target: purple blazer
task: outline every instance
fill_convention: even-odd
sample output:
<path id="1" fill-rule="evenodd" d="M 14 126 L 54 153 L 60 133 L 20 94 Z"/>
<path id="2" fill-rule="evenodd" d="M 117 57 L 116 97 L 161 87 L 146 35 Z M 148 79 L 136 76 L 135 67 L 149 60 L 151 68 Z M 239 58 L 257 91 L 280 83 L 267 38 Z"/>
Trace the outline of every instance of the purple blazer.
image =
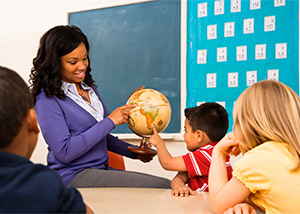
<path id="1" fill-rule="evenodd" d="M 109 134 L 115 127 L 113 121 L 107 117 L 109 114 L 108 110 L 104 104 L 97 89 L 94 86 L 93 88 L 99 99 L 102 102 L 104 110 L 104 119 L 98 123 L 93 116 L 68 97 L 60 99 L 55 96 L 48 97 L 47 98 L 43 90 L 36 98 L 35 109 L 40 127 L 44 138 L 48 146 L 48 150 L 49 152 L 47 158 L 48 166 L 58 172 L 62 177 L 65 184 L 68 185 L 77 174 L 87 168 L 95 168 L 102 169 L 108 165 L 108 155 L 107 150 L 120 154 L 127 157 L 137 159 L 137 154 L 127 151 L 127 147 L 131 145 Z"/>

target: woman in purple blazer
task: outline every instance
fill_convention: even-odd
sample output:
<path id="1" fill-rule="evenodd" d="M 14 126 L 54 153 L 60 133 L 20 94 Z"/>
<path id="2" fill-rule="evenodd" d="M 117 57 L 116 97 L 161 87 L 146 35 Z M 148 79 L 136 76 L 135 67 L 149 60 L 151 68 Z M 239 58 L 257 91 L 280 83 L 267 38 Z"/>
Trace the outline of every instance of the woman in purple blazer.
<path id="1" fill-rule="evenodd" d="M 108 167 L 108 150 L 127 157 L 148 162 L 152 160 L 151 156 L 140 156 L 127 150 L 127 147 L 131 145 L 109 134 L 117 125 L 126 123 L 128 116 L 128 108 L 135 107 L 132 105 L 125 105 L 118 108 L 110 113 L 103 102 L 92 77 L 91 72 L 89 55 L 89 44 L 87 38 L 78 27 L 72 26 L 58 26 L 49 30 L 42 36 L 37 54 L 33 61 L 34 66 L 31 71 L 30 79 L 32 92 L 35 102 L 35 108 L 42 133 L 45 140 L 48 145 L 48 154 L 47 158 L 48 166 L 58 172 L 66 185 L 78 187 L 129 187 L 162 188 L 170 188 L 170 180 L 163 178 L 141 173 L 116 170 Z"/>

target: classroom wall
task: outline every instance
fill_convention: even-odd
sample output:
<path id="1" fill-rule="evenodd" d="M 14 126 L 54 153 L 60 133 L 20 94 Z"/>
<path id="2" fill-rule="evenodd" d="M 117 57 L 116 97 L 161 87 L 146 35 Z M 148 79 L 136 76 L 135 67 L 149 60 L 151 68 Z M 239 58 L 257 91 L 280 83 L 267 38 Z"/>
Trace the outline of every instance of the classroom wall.
<path id="1" fill-rule="evenodd" d="M 67 24 L 67 12 L 86 8 L 97 7 L 99 4 L 108 5 L 112 2 L 118 2 L 122 3 L 127 2 L 138 2 L 134 0 L 47 0 L 0 0 L 1 5 L 0 8 L 0 65 L 10 68 L 18 72 L 27 83 L 32 65 L 32 61 L 36 54 L 40 37 L 49 29 L 57 25 L 63 25 Z M 149 173 L 170 178 L 174 176 L 176 172 L 168 172 L 162 169 L 158 162 L 157 156 L 151 163 L 145 164 L 137 160 L 125 159 L 126 170 L 130 170 Z M 46 157 L 47 151 L 46 144 L 41 134 L 40 134 L 37 146 L 32 158 L 33 162 L 46 164 Z M 185 143 L 180 140 L 174 141 L 170 140 L 167 144 L 171 154 L 175 156 L 185 154 L 187 151 L 185 147 Z M 130 142 L 139 145 L 139 139 L 137 140 L 127 140 Z"/>
<path id="2" fill-rule="evenodd" d="M 68 23 L 67 12 L 82 10 L 93 8 L 99 8 L 99 5 L 105 5 L 110 6 L 112 3 L 117 4 L 132 3 L 145 1 L 149 0 L 59 0 L 0 0 L 0 65 L 5 66 L 17 71 L 27 83 L 32 65 L 32 59 L 35 57 L 40 37 L 49 29 L 57 25 L 65 25 Z M 175 174 L 175 172 L 168 172 L 162 169 L 158 161 L 157 157 L 150 163 L 145 164 L 136 160 L 125 159 L 125 163 L 127 170 L 150 173 L 155 175 L 167 177 L 171 179 Z M 32 158 L 33 162 L 46 164 L 47 147 L 42 136 L 40 133 L 37 147 Z M 183 155 L 187 152 L 185 144 L 179 136 L 176 140 L 166 140 L 168 149 L 173 156 Z M 181 70 L 185 71 L 186 61 L 185 57 L 186 51 L 186 10 L 185 3 L 182 8 L 183 13 L 182 20 L 182 53 Z M 139 145 L 140 139 L 129 139 L 128 142 Z M 185 72 L 182 73 L 181 81 L 185 82 Z M 185 88 L 183 88 L 181 93 L 185 95 Z M 232 158 L 234 163 L 239 158 Z M 182 108 L 186 105 L 184 101 Z M 183 97 L 185 102 L 185 97 Z"/>
<path id="3" fill-rule="evenodd" d="M 144 1 L 148 0 L 59 0 L 0 0 L 0 65 L 5 66 L 17 71 L 27 83 L 32 65 L 32 59 L 35 57 L 40 37 L 49 29 L 57 25 L 64 25 L 68 23 L 67 16 L 67 12 L 93 8 L 98 8 L 99 4 L 105 5 L 109 5 L 113 3 L 122 3 L 126 2 L 131 3 Z M 175 172 L 168 172 L 162 169 L 158 161 L 157 157 L 150 163 L 145 164 L 136 160 L 125 159 L 126 170 L 129 170 L 150 173 L 155 175 L 167 177 L 171 179 L 175 174 Z M 32 158 L 33 162 L 46 164 L 46 156 L 47 152 L 46 143 L 40 133 L 37 146 Z M 175 140 L 167 140 L 167 146 L 170 152 L 174 156 L 182 155 L 187 152 L 185 144 L 180 137 Z M 181 70 L 185 71 L 186 61 L 185 57 L 186 51 L 186 3 L 184 3 L 182 9 L 183 13 L 182 20 L 182 53 Z M 139 145 L 139 139 L 131 139 L 126 141 Z M 182 72 L 182 81 L 185 82 L 185 72 Z M 183 101 L 182 108 L 185 108 L 185 97 L 183 96 Z M 185 88 L 182 88 L 182 94 L 186 94 Z M 234 163 L 239 158 L 232 158 Z"/>
<path id="4" fill-rule="evenodd" d="M 110 6 L 113 4 L 118 4 L 141 2 L 150 0 L 59 0 L 0 0 L 0 65 L 5 66 L 17 71 L 27 83 L 32 65 L 32 59 L 35 57 L 40 37 L 49 29 L 57 25 L 65 25 L 68 23 L 67 12 L 73 12 L 93 8 L 99 8 L 99 5 Z M 175 174 L 175 172 L 168 172 L 162 169 L 158 161 L 157 157 L 150 163 L 145 164 L 136 160 L 125 159 L 126 170 L 129 170 L 150 173 L 155 175 L 167 177 L 171 179 Z M 182 0 L 182 31 L 181 35 L 182 39 L 182 53 L 181 66 L 182 74 L 181 79 L 183 83 L 185 82 L 186 58 L 186 9 L 186 0 Z M 46 156 L 47 152 L 46 143 L 40 133 L 37 146 L 32 158 L 33 162 L 46 164 Z M 166 140 L 168 149 L 173 156 L 183 155 L 187 152 L 185 145 L 181 137 L 177 137 L 176 140 Z M 139 145 L 139 139 L 129 139 L 128 142 Z M 183 86 L 181 94 L 185 95 L 187 90 Z M 183 96 L 182 109 L 185 108 L 185 96 Z M 232 158 L 232 162 L 234 162 L 241 157 L 236 158 Z M 181 120 L 184 121 L 183 115 Z"/>

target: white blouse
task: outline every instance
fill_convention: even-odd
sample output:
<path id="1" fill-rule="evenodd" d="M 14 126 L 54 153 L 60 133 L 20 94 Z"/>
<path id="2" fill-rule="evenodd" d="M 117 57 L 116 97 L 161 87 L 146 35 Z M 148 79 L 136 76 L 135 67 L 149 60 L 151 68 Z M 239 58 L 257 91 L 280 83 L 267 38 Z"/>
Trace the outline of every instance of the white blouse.
<path id="1" fill-rule="evenodd" d="M 62 81 L 62 90 L 64 91 L 65 95 L 72 99 L 75 102 L 84 109 L 92 115 L 98 122 L 102 120 L 103 118 L 104 113 L 103 106 L 101 102 L 96 94 L 92 88 L 88 86 L 83 82 L 81 82 L 81 86 L 84 90 L 88 91 L 91 103 L 91 104 L 83 99 L 78 93 L 76 87 L 77 86 L 73 83 L 68 83 L 64 81 Z"/>

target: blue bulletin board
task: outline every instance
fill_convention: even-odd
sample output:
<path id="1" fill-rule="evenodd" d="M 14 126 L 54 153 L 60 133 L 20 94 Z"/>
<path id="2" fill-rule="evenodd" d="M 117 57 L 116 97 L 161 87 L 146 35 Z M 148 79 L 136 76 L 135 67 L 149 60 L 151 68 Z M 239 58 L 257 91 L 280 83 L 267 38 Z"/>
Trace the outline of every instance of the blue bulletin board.
<path id="1" fill-rule="evenodd" d="M 225 107 L 228 112 L 230 121 L 229 128 L 231 132 L 232 122 L 232 112 L 234 103 L 240 94 L 249 86 L 258 81 L 266 79 L 275 79 L 289 86 L 299 95 L 299 4 L 297 0 L 220 0 L 216 1 L 200 0 L 188 0 L 187 13 L 187 107 L 192 107 L 200 104 L 203 102 L 221 102 Z"/>

